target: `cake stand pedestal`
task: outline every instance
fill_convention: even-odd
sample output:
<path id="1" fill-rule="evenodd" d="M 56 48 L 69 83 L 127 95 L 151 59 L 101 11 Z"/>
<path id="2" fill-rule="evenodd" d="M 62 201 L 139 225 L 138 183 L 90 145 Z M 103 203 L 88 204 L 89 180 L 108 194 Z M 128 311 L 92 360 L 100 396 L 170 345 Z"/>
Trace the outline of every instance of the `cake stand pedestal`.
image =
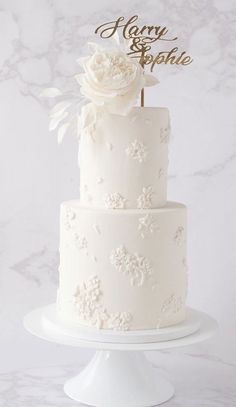
<path id="1" fill-rule="evenodd" d="M 191 345 L 209 338 L 214 334 L 217 328 L 217 322 L 206 314 L 193 310 L 188 310 L 188 317 L 185 323 L 169 328 L 153 331 L 144 331 L 113 333 L 107 331 L 98 333 L 94 330 L 79 328 L 75 329 L 59 322 L 56 317 L 55 304 L 37 309 L 28 314 L 24 319 L 24 326 L 33 335 L 52 342 L 72 346 L 96 349 L 95 355 L 87 366 L 82 370 L 80 374 L 66 382 L 64 388 L 65 393 L 72 399 L 84 404 L 96 407 L 152 407 L 163 403 L 174 396 L 174 387 L 158 373 L 158 369 L 152 365 L 145 356 L 144 352 Z M 163 340 L 163 333 L 166 340 Z"/>

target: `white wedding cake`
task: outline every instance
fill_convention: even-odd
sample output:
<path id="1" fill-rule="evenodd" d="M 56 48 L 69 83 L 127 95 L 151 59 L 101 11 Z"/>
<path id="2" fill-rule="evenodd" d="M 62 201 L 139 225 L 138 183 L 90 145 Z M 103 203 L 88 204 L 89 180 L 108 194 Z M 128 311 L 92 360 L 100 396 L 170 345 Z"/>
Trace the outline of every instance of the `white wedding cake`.
<path id="1" fill-rule="evenodd" d="M 83 61 L 84 73 L 77 78 L 81 86 L 81 92 L 92 102 L 83 107 L 79 120 L 80 134 L 79 159 L 80 171 L 80 200 L 62 202 L 60 228 L 60 277 L 57 304 L 59 318 L 74 326 L 87 326 L 99 329 L 128 330 L 143 330 L 161 328 L 179 323 L 184 320 L 186 310 L 185 306 L 187 287 L 186 252 L 186 207 L 179 203 L 167 202 L 167 185 L 168 145 L 170 128 L 168 108 L 134 106 L 141 89 L 155 83 L 154 78 L 144 74 L 143 69 L 138 63 L 119 50 L 105 50 L 98 47 L 93 50 L 93 55 Z"/>

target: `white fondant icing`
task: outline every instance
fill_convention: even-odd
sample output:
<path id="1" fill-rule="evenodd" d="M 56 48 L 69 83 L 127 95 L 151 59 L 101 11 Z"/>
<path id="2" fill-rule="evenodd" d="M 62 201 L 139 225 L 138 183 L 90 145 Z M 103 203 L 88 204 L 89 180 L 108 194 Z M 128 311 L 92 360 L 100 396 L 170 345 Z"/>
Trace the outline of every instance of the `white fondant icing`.
<path id="1" fill-rule="evenodd" d="M 164 176 L 164 169 L 162 168 L 160 168 L 158 173 L 158 177 L 159 179 Z"/>
<path id="2" fill-rule="evenodd" d="M 93 227 L 97 234 L 100 235 L 101 233 L 101 231 L 98 225 L 96 224 L 94 224 Z"/>
<path id="3" fill-rule="evenodd" d="M 104 181 L 102 177 L 98 177 L 97 180 L 97 184 L 100 184 Z"/>
<path id="4" fill-rule="evenodd" d="M 132 115 L 130 119 L 131 123 L 133 123 L 137 120 L 138 116 L 139 115 L 134 115 L 136 114 Z"/>
<path id="5" fill-rule="evenodd" d="M 106 146 L 108 150 L 112 151 L 113 147 L 114 146 L 110 143 L 106 143 Z"/>
<path id="6" fill-rule="evenodd" d="M 158 289 L 159 288 L 159 284 L 157 283 L 155 283 L 152 285 L 152 289 L 153 291 Z"/>

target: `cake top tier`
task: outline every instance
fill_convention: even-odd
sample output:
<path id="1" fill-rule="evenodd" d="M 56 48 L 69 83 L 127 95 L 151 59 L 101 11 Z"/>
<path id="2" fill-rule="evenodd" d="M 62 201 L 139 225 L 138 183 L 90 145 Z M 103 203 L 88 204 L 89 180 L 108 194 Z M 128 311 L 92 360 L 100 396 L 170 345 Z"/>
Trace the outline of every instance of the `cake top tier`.
<path id="1" fill-rule="evenodd" d="M 114 209 L 137 208 L 141 209 L 156 208 L 166 205 L 168 154 L 168 144 L 170 128 L 168 108 L 145 108 L 135 107 L 125 116 L 117 115 L 106 112 L 98 115 L 93 126 L 81 135 L 79 155 L 80 171 L 80 196 L 82 205 L 89 207 Z"/>

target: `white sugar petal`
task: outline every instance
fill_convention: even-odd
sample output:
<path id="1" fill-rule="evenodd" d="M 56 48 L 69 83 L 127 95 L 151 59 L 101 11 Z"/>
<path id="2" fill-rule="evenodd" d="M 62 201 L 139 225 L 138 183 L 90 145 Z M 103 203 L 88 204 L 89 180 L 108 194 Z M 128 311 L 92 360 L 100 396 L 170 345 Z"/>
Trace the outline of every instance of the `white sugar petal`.
<path id="1" fill-rule="evenodd" d="M 76 80 L 79 84 L 80 85 L 82 86 L 84 83 L 84 74 L 80 73 L 81 74 L 77 74 L 74 76 Z"/>

